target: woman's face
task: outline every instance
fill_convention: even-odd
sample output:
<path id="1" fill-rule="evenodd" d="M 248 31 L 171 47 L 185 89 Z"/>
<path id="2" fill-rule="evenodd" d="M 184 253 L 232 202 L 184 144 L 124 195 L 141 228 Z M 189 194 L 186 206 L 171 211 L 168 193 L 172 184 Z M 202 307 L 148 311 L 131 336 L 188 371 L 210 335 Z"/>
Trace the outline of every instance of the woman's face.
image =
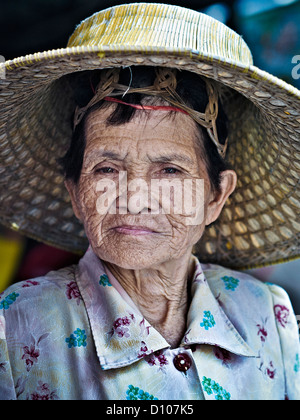
<path id="1" fill-rule="evenodd" d="M 112 107 L 106 109 L 94 111 L 87 117 L 85 134 L 86 144 L 81 175 L 77 185 L 67 180 L 66 185 L 69 191 L 76 216 L 82 221 L 91 246 L 98 257 L 115 265 L 129 269 L 149 268 L 181 257 L 186 253 L 190 254 L 193 246 L 202 236 L 205 226 L 217 218 L 228 195 L 221 200 L 213 194 L 197 138 L 199 134 L 193 120 L 188 116 L 178 112 L 171 118 L 163 111 L 137 112 L 131 122 L 116 126 L 107 125 L 106 120 L 112 112 Z"/>

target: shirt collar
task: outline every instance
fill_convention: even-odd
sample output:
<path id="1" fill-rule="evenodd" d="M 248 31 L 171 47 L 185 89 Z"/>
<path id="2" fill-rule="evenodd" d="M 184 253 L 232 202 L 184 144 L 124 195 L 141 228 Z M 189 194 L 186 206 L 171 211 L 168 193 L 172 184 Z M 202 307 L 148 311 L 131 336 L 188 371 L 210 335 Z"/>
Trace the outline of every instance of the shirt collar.
<path id="1" fill-rule="evenodd" d="M 150 325 L 118 282 L 101 261 L 89 247 L 86 253 L 79 263 L 76 276 L 79 289 L 85 304 L 97 352 L 102 369 L 116 368 L 132 364 L 141 358 L 158 350 L 170 347 L 161 334 Z M 217 300 L 213 295 L 206 280 L 199 261 L 195 258 L 195 271 L 192 283 L 192 300 L 188 314 L 187 325 L 187 330 L 181 345 L 185 346 L 193 344 L 209 344 L 218 346 L 236 354 L 251 357 L 256 356 L 232 324 L 221 308 Z"/>
<path id="2" fill-rule="evenodd" d="M 217 299 L 212 292 L 208 283 L 201 265 L 197 258 L 193 256 L 195 263 L 195 270 L 192 285 L 192 300 L 188 314 L 187 324 L 188 326 L 183 342 L 185 344 L 205 344 L 214 345 L 225 349 L 235 354 L 248 357 L 257 357 L 257 353 L 253 351 L 231 322 L 221 307 Z"/>

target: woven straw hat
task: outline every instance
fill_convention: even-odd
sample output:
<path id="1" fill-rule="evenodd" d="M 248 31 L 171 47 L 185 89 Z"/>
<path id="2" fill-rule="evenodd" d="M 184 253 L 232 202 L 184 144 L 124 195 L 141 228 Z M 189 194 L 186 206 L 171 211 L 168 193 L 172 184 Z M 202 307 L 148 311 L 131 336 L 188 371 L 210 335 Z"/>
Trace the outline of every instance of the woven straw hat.
<path id="1" fill-rule="evenodd" d="M 0 82 L 0 222 L 28 236 L 57 247 L 76 252 L 85 251 L 87 240 L 82 226 L 74 216 L 68 194 L 64 186 L 57 159 L 65 154 L 71 137 L 71 119 L 75 106 L 70 90 L 62 77 L 75 72 L 102 68 L 139 65 L 168 67 L 187 70 L 215 80 L 227 89 L 224 105 L 230 120 L 230 148 L 228 160 L 239 176 L 237 189 L 230 198 L 217 222 L 207 228 L 204 237 L 197 246 L 197 252 L 201 260 L 217 263 L 236 268 L 264 265 L 298 257 L 300 253 L 300 192 L 299 185 L 300 163 L 300 93 L 297 89 L 253 66 L 251 53 L 242 38 L 221 23 L 203 14 L 176 6 L 138 3 L 114 7 L 95 14 L 81 23 L 70 38 L 67 48 L 28 55 L 2 64 L 0 74 L 5 76 Z"/>

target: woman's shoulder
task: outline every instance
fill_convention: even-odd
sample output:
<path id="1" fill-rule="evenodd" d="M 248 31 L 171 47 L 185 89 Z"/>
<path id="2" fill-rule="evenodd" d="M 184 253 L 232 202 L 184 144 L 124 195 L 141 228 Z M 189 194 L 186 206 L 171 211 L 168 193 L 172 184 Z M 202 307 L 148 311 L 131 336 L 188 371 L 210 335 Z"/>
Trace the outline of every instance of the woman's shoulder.
<path id="1" fill-rule="evenodd" d="M 275 299 L 280 297 L 280 299 L 289 300 L 289 298 L 285 290 L 280 286 L 259 280 L 247 272 L 239 271 L 225 267 L 213 264 L 202 264 L 202 268 L 205 276 L 212 290 L 219 293 L 223 292 L 223 294 L 231 296 L 238 295 L 244 295 L 249 299 L 255 301 L 260 301 L 263 299 Z"/>
<path id="2" fill-rule="evenodd" d="M 289 297 L 285 290 L 280 286 L 274 284 L 262 282 L 246 272 L 241 272 L 216 265 L 202 265 L 204 274 L 212 292 L 226 314 L 234 324 L 244 330 L 245 336 L 259 337 L 264 341 L 265 337 L 260 335 L 267 332 L 269 336 L 278 336 L 286 341 L 296 341 L 299 350 L 299 335 L 296 317 Z"/>
<path id="3" fill-rule="evenodd" d="M 259 326 L 273 324 L 274 335 L 278 333 L 290 331 L 299 340 L 296 317 L 289 297 L 286 291 L 280 286 L 273 284 L 264 282 L 253 277 L 252 275 L 245 272 L 233 270 L 228 268 L 210 264 L 208 265 L 202 265 L 203 271 L 206 279 L 213 294 L 222 308 L 229 318 L 247 330 L 252 328 L 252 334 Z"/>
<path id="4" fill-rule="evenodd" d="M 7 311 L 13 307 L 22 306 L 26 305 L 29 310 L 33 310 L 34 305 L 43 305 L 44 301 L 52 300 L 53 301 L 57 300 L 60 296 L 65 297 L 68 293 L 68 289 L 76 286 L 75 279 L 76 265 L 74 265 L 55 271 L 51 271 L 44 276 L 34 278 L 26 280 L 13 284 L 0 294 L 0 310 L 4 310 Z"/>

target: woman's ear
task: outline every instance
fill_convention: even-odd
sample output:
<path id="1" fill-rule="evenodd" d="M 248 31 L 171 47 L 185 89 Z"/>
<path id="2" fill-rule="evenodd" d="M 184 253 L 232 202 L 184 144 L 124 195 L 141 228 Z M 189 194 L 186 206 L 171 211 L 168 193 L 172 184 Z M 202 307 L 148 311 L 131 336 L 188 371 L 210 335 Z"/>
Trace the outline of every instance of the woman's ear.
<path id="1" fill-rule="evenodd" d="M 236 173 L 232 170 L 226 170 L 221 173 L 221 177 L 220 192 L 216 194 L 213 198 L 209 203 L 207 210 L 206 221 L 206 225 L 209 225 L 215 221 L 219 216 L 228 198 L 233 192 L 235 190 L 237 181 L 237 177 Z"/>
<path id="2" fill-rule="evenodd" d="M 81 219 L 81 215 L 79 209 L 79 205 L 76 192 L 77 192 L 77 186 L 73 181 L 69 180 L 65 180 L 64 182 L 66 189 L 67 189 L 70 196 L 73 210 L 75 215 L 79 221 L 83 221 Z"/>

